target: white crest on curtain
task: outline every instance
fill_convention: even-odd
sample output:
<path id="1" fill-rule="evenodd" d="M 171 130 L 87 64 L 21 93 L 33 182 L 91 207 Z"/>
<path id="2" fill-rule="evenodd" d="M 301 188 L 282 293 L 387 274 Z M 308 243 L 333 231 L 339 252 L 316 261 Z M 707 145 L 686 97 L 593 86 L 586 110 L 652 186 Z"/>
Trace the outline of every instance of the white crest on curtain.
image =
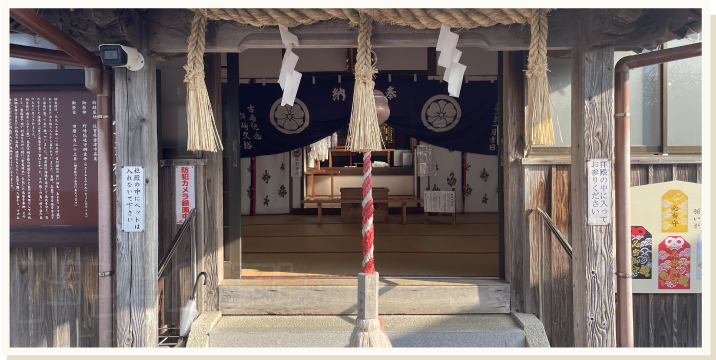
<path id="1" fill-rule="evenodd" d="M 425 127 L 435 132 L 443 132 L 452 129 L 459 121 L 461 117 L 461 109 L 457 101 L 445 95 L 436 95 L 427 100 L 423 107 L 421 114 L 422 121 Z"/>

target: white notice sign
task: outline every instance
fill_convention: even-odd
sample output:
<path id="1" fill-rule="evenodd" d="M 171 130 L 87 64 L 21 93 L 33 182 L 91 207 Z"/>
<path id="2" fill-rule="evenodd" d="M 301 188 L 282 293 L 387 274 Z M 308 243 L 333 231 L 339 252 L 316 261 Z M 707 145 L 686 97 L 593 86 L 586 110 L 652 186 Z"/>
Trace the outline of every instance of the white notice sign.
<path id="1" fill-rule="evenodd" d="M 291 151 L 290 163 L 291 163 L 291 178 L 301 178 L 302 162 L 302 150 L 299 148 Z"/>
<path id="2" fill-rule="evenodd" d="M 145 228 L 145 214 L 144 209 L 145 205 L 144 186 L 144 180 L 143 167 L 137 166 L 123 166 L 121 171 L 122 185 L 122 192 L 120 196 L 122 200 L 122 230 L 125 232 L 142 232 Z"/>
<path id="3" fill-rule="evenodd" d="M 424 211 L 427 212 L 451 213 L 455 212 L 455 193 L 452 191 L 424 191 Z"/>
<path id="4" fill-rule="evenodd" d="M 176 214 L 177 224 L 183 224 L 189 215 L 191 211 L 195 206 L 195 180 L 194 173 L 195 171 L 194 166 L 176 166 L 176 184 L 175 188 L 176 198 Z"/>
<path id="5" fill-rule="evenodd" d="M 588 203 L 588 221 L 589 225 L 609 225 L 611 221 L 611 194 L 612 190 L 611 185 L 611 165 L 608 159 L 595 159 L 588 161 L 588 176 L 589 182 Z"/>

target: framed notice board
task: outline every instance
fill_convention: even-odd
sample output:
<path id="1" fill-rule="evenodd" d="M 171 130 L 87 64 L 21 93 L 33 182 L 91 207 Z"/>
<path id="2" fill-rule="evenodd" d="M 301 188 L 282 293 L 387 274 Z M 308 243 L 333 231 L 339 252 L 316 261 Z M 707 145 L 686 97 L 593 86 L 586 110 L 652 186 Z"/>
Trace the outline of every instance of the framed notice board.
<path id="1" fill-rule="evenodd" d="M 702 256 L 704 243 L 709 240 L 700 236 L 702 229 L 702 219 L 706 219 L 701 203 L 701 184 L 678 181 L 631 187 L 631 256 L 633 293 L 700 293 L 702 282 L 708 275 L 702 271 L 704 260 Z"/>
<path id="2" fill-rule="evenodd" d="M 26 70 L 12 72 L 9 106 L 10 161 L 9 165 L 11 246 L 97 246 L 97 150 L 96 95 L 88 90 L 79 90 L 75 83 L 85 75 L 69 70 Z M 39 80 L 43 75 L 47 78 L 44 85 Z M 24 72 L 23 76 L 16 76 L 17 72 Z M 61 87 L 63 82 L 67 84 L 66 88 Z"/>

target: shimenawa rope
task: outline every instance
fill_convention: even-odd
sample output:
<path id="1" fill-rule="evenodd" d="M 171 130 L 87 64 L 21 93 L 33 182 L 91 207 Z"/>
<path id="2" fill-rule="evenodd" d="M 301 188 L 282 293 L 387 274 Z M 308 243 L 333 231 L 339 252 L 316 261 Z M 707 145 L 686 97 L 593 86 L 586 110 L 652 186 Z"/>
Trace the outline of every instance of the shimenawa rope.
<path id="1" fill-rule="evenodd" d="M 554 144 L 554 137 L 549 108 L 549 86 L 546 74 L 547 9 L 191 9 L 195 14 L 189 40 L 189 56 L 186 68 L 187 72 L 185 80 L 189 85 L 187 100 L 187 106 L 189 129 L 189 150 L 204 150 L 215 151 L 222 148 L 214 122 L 204 82 L 198 80 L 204 77 L 202 62 L 204 50 L 206 20 L 229 20 L 258 27 L 275 26 L 280 23 L 290 27 L 313 24 L 317 22 L 333 19 L 341 19 L 348 20 L 351 26 L 361 25 L 361 32 L 369 35 L 359 37 L 359 49 L 363 38 L 367 43 L 366 49 L 370 49 L 369 39 L 372 28 L 370 21 L 412 27 L 416 29 L 438 29 L 444 23 L 452 28 L 465 29 L 498 25 L 524 24 L 529 23 L 531 28 L 531 39 L 528 72 L 529 100 L 529 116 L 533 123 L 532 144 Z M 364 137 L 360 142 L 354 142 L 353 150 L 379 150 L 375 143 L 380 143 L 380 137 L 374 140 L 370 134 L 356 133 L 357 137 Z M 356 72 L 356 91 L 359 87 L 358 77 L 371 76 L 375 71 L 369 66 L 363 70 Z"/>

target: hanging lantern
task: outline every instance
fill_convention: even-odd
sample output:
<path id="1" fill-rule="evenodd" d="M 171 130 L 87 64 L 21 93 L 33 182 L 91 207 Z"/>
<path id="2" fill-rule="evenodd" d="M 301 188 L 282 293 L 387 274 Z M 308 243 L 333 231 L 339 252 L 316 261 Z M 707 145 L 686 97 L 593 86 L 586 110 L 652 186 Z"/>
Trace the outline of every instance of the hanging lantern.
<path id="1" fill-rule="evenodd" d="M 390 110 L 387 97 L 379 90 L 373 89 L 374 96 L 377 114 L 378 122 L 379 124 L 383 124 L 389 118 L 390 114 Z"/>

